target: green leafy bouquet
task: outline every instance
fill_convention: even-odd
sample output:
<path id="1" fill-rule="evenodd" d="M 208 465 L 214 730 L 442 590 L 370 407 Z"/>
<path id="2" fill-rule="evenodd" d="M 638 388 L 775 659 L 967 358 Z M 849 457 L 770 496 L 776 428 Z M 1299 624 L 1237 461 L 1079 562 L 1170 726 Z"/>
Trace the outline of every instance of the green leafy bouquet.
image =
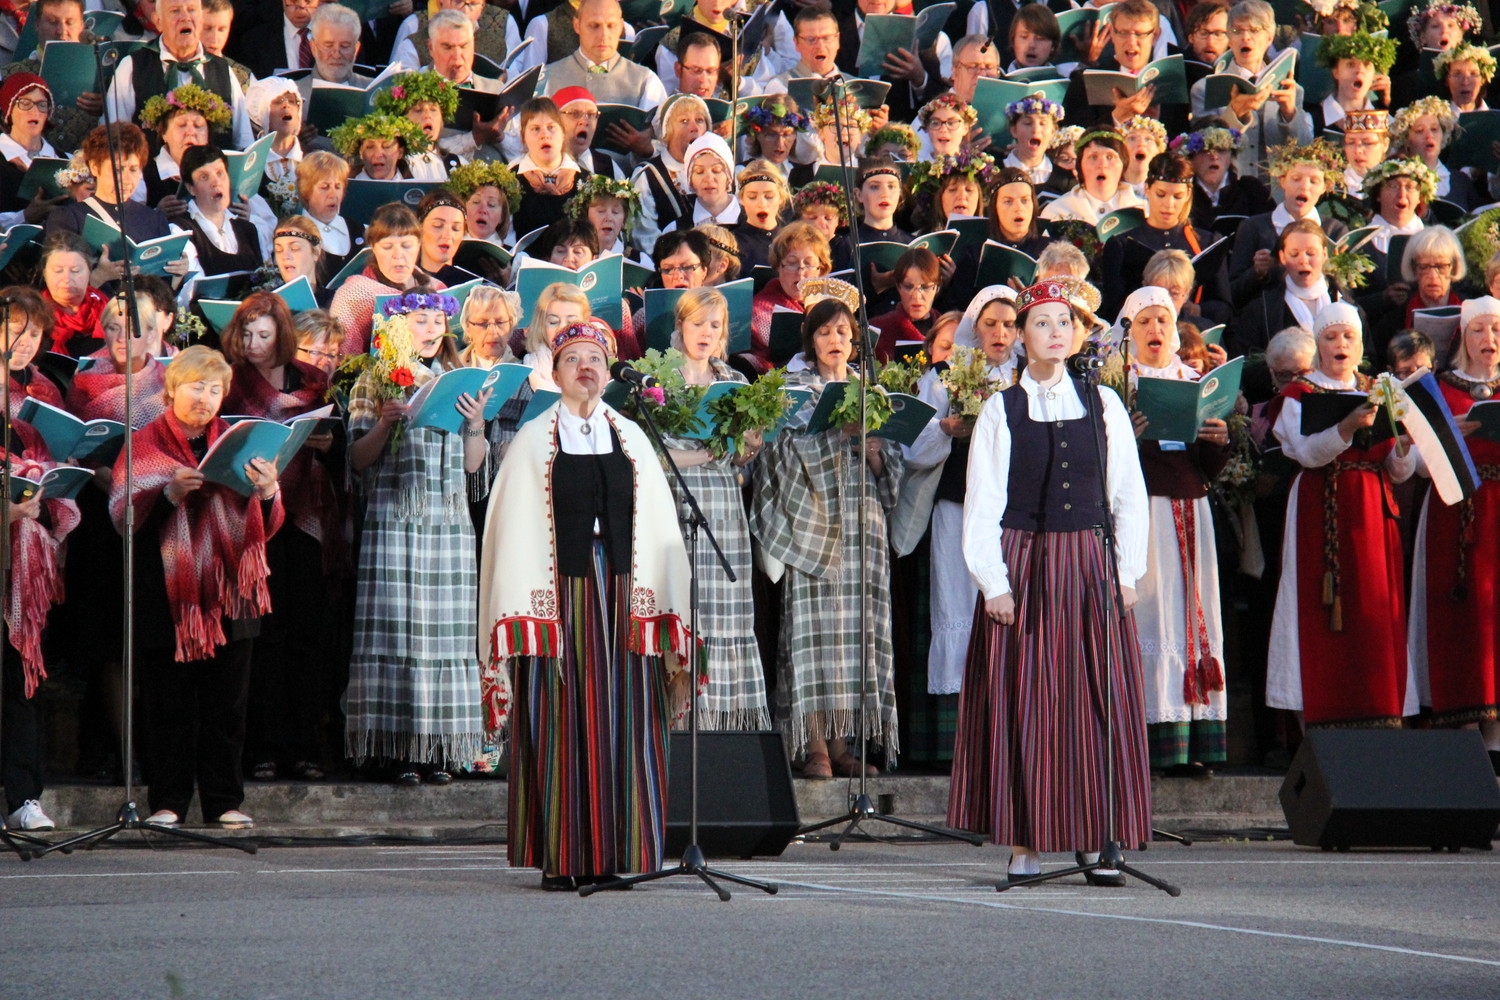
<path id="1" fill-rule="evenodd" d="M 877 383 L 888 391 L 910 394 L 915 394 L 919 381 L 930 366 L 926 353 L 919 351 L 906 361 L 894 360 L 879 367 L 876 373 Z"/>
<path id="2" fill-rule="evenodd" d="M 939 375 L 939 380 L 949 395 L 951 413 L 970 419 L 976 418 L 988 398 L 1004 387 L 990 377 L 988 360 L 983 351 L 968 347 L 956 347 L 949 362 L 949 367 Z"/>
<path id="3" fill-rule="evenodd" d="M 625 413 L 634 419 L 638 417 L 638 407 L 643 403 L 651 407 L 651 416 L 663 435 L 680 438 L 703 429 L 698 413 L 707 387 L 687 385 L 682 373 L 683 355 L 674 348 L 663 352 L 652 349 L 633 364 L 640 371 L 655 378 L 657 385 L 632 395 L 623 408 Z"/>
<path id="4" fill-rule="evenodd" d="M 785 392 L 785 376 L 782 370 L 774 368 L 746 387 L 718 398 L 709 404 L 708 411 L 712 424 L 708 448 L 716 457 L 745 455 L 746 447 L 745 437 L 748 433 L 769 431 L 784 416 L 792 400 Z"/>
<path id="5" fill-rule="evenodd" d="M 889 399 L 888 388 L 878 384 L 866 393 L 865 416 L 865 430 L 872 433 L 882 428 L 892 416 L 893 410 Z M 842 399 L 829 415 L 829 427 L 841 427 L 859 422 L 860 410 L 860 394 L 858 390 L 858 379 L 851 376 Z"/>

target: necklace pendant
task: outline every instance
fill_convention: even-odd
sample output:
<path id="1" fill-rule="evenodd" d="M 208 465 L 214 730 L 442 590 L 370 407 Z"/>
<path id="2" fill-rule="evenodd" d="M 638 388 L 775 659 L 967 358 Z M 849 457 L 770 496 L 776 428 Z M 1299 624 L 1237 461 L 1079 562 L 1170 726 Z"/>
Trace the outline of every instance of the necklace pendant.
<path id="1" fill-rule="evenodd" d="M 1494 391 L 1490 384 L 1481 382 L 1482 383 L 1475 383 L 1470 389 L 1470 394 L 1473 399 L 1477 401 L 1485 401 L 1489 399 L 1494 395 Z"/>
<path id="2" fill-rule="evenodd" d="M 580 428 L 580 433 L 586 436 L 591 435 L 592 431 L 592 426 L 585 422 Z"/>

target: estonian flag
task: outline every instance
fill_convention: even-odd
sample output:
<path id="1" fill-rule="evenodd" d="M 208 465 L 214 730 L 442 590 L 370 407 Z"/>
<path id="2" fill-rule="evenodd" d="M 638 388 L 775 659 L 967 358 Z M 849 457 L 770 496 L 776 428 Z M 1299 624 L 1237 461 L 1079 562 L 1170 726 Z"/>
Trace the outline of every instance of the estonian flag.
<path id="1" fill-rule="evenodd" d="M 1430 372 L 1425 372 L 1418 378 L 1414 378 L 1402 385 L 1412 404 L 1402 418 L 1402 423 L 1426 465 L 1439 498 L 1449 506 L 1472 496 L 1479 486 L 1479 476 L 1462 435 L 1434 377 Z"/>

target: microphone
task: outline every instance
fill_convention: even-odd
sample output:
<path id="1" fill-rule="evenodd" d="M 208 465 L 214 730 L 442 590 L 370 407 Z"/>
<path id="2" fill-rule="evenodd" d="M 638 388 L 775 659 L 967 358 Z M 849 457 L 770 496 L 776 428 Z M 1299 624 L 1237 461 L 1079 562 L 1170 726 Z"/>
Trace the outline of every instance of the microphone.
<path id="1" fill-rule="evenodd" d="M 1085 349 L 1085 350 L 1070 356 L 1065 361 L 1065 365 L 1069 373 L 1076 377 L 1085 377 L 1091 373 L 1101 370 L 1104 366 L 1104 360 L 1095 349 Z"/>
<path id="2" fill-rule="evenodd" d="M 656 378 L 635 368 L 627 361 L 620 360 L 614 363 L 610 369 L 611 378 L 636 388 L 652 388 L 658 385 Z"/>

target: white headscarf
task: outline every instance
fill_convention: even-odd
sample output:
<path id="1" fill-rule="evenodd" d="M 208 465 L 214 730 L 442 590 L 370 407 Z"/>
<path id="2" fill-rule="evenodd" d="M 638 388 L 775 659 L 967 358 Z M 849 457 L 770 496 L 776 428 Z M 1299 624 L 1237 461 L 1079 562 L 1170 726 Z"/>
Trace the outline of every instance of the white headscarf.
<path id="1" fill-rule="evenodd" d="M 1500 316 L 1500 299 L 1487 295 L 1466 300 L 1461 304 L 1460 325 L 1460 331 L 1466 330 L 1472 321 L 1483 316 Z"/>
<path id="2" fill-rule="evenodd" d="M 300 93 L 295 83 L 283 77 L 270 76 L 255 80 L 244 92 L 246 111 L 257 136 L 262 135 L 268 130 L 267 125 L 270 103 L 283 94 L 290 93 L 298 95 L 300 102 Z"/>
<path id="3" fill-rule="evenodd" d="M 1312 332 L 1316 336 L 1329 326 L 1339 325 L 1352 327 L 1362 335 L 1362 323 L 1358 312 L 1355 307 L 1340 300 L 1322 308 L 1313 320 Z"/>
<path id="4" fill-rule="evenodd" d="M 728 191 L 732 196 L 735 192 L 735 172 L 734 159 L 728 143 L 716 133 L 708 132 L 694 140 L 687 149 L 683 159 L 679 182 L 681 189 L 686 192 L 692 191 L 689 181 L 692 163 L 695 157 L 701 153 L 708 153 L 721 159 L 728 175 Z"/>
<path id="5" fill-rule="evenodd" d="M 1177 329 L 1177 311 L 1169 293 L 1163 288 L 1156 286 L 1143 286 L 1130 293 L 1123 304 L 1115 325 L 1111 332 L 1111 336 L 1118 345 L 1127 337 L 1126 321 L 1133 323 L 1135 319 L 1144 309 L 1155 306 L 1165 308 L 1169 314 L 1170 341 L 1168 347 L 1174 359 L 1182 344 Z"/>
<path id="6" fill-rule="evenodd" d="M 1000 299 L 1014 302 L 1018 294 L 1007 285 L 996 284 L 985 287 L 974 296 L 966 309 L 954 335 L 954 347 L 980 348 L 977 335 L 977 321 L 984 308 L 993 301 Z"/>

